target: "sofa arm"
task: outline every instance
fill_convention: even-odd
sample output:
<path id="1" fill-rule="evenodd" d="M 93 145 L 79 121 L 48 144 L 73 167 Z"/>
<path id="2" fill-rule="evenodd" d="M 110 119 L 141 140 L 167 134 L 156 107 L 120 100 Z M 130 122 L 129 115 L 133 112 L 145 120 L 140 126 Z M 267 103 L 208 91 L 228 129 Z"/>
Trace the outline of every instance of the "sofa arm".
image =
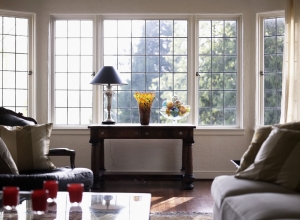
<path id="1" fill-rule="evenodd" d="M 49 152 L 47 156 L 69 156 L 70 158 L 70 162 L 72 170 L 74 167 L 75 169 L 75 157 L 76 153 L 75 150 L 67 148 L 51 148 L 53 149 L 49 149 Z"/>

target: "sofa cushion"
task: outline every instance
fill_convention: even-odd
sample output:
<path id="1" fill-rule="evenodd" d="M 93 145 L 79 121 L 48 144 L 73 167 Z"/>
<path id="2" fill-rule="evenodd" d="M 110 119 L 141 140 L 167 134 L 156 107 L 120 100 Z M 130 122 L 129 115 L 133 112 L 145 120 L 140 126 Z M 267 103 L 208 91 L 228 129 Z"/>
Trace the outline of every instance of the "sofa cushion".
<path id="1" fill-rule="evenodd" d="M 29 170 L 50 170 L 55 168 L 54 164 L 53 164 L 48 156 L 45 156 L 49 153 L 50 137 L 51 133 L 53 124 L 49 122 L 48 124 L 17 126 L 9 127 L 11 126 L 0 126 L 0 136 L 6 144 L 10 152 L 12 157 L 16 164 L 18 168 L 19 172 Z"/>
<path id="2" fill-rule="evenodd" d="M 263 144 L 255 159 L 254 163 L 245 170 L 241 172 L 236 174 L 236 178 L 241 178 L 265 181 L 275 183 L 281 185 L 290 189 L 300 191 L 300 171 L 299 173 L 300 165 L 300 131 L 284 129 L 280 129 L 275 126 L 267 139 Z"/>
<path id="3" fill-rule="evenodd" d="M 242 156 L 240 160 L 240 166 L 237 170 L 236 172 L 238 173 L 246 169 L 252 164 L 254 163 L 255 158 L 263 143 L 268 137 L 270 133 L 272 130 L 272 126 L 271 126 L 263 126 L 256 129 L 254 134 L 250 145 L 247 150 Z M 282 124 L 277 124 L 273 125 L 273 127 L 283 128 L 287 129 L 296 130 L 300 130 L 300 122 L 292 122 L 288 123 Z"/>
<path id="4" fill-rule="evenodd" d="M 3 141 L 1 137 L 0 138 L 0 173 L 7 174 L 19 174 L 19 172 L 15 163 L 11 156 L 11 155 L 6 145 Z"/>
<path id="5" fill-rule="evenodd" d="M 252 194 L 248 194 L 230 197 L 226 198 L 224 201 L 220 211 L 221 213 L 222 219 L 239 220 L 250 220 L 283 219 L 300 219 L 300 194 L 293 194 L 271 193 L 254 193 Z"/>
<path id="6" fill-rule="evenodd" d="M 216 177 L 212 183 L 211 190 L 211 194 L 213 198 L 215 205 L 219 208 L 220 208 L 224 199 L 228 197 L 246 194 L 263 192 L 273 192 L 290 194 L 294 194 L 296 192 L 283 187 L 282 187 L 278 185 L 266 182 L 241 179 L 235 178 L 232 174 L 232 176 L 223 175 L 221 176 Z"/>
<path id="7" fill-rule="evenodd" d="M 236 172 L 238 173 L 246 169 L 252 164 L 253 164 L 255 158 L 260 148 L 263 143 L 268 137 L 272 129 L 272 127 L 270 126 L 263 126 L 256 129 L 254 134 L 250 145 L 247 150 L 242 156 L 241 160 L 240 161 L 240 166 L 237 170 Z"/>

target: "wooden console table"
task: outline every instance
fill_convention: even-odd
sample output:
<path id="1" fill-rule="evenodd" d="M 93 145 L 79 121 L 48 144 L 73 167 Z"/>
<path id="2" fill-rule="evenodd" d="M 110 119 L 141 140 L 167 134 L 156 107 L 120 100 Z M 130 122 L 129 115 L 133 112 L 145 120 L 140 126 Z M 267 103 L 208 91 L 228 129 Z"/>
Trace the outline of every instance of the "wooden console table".
<path id="1" fill-rule="evenodd" d="M 181 171 L 182 175 L 182 179 L 184 183 L 184 188 L 190 190 L 194 188 L 193 184 L 194 178 L 193 173 L 192 146 L 194 142 L 193 134 L 193 130 L 196 126 L 189 124 L 178 124 L 174 125 L 170 124 L 152 124 L 148 125 L 132 124 L 123 124 L 105 125 L 101 124 L 99 125 L 91 125 L 87 127 L 90 129 L 90 142 L 92 147 L 91 152 L 91 168 L 93 172 L 94 176 L 94 183 L 91 189 L 97 189 L 100 187 L 99 183 L 105 172 L 104 149 L 104 140 L 107 139 L 182 139 L 182 166 Z"/>

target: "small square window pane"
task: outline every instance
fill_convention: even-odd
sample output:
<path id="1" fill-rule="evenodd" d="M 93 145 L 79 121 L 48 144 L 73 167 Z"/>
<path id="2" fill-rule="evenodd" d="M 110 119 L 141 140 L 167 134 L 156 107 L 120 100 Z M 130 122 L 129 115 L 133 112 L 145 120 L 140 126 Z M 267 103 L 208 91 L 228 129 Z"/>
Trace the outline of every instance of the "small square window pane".
<path id="1" fill-rule="evenodd" d="M 28 37 L 21 36 L 17 36 L 16 39 L 16 53 L 28 53 Z"/>
<path id="2" fill-rule="evenodd" d="M 224 71 L 224 67 L 223 56 L 212 56 L 212 72 L 222 72 Z"/>
<path id="3" fill-rule="evenodd" d="M 202 91 L 200 92 L 199 93 L 199 107 L 203 108 L 204 107 L 211 107 L 212 103 L 212 92 L 210 91 Z"/>
<path id="4" fill-rule="evenodd" d="M 146 38 L 146 55 L 155 55 L 159 54 L 159 38 Z"/>
<path id="5" fill-rule="evenodd" d="M 236 91 L 224 91 L 224 106 L 227 107 L 234 107 L 232 108 L 236 107 Z"/>
<path id="6" fill-rule="evenodd" d="M 145 56 L 133 56 L 132 59 L 132 72 L 145 72 L 145 64 L 146 66 L 145 60 Z"/>
<path id="7" fill-rule="evenodd" d="M 224 37 L 224 21 L 212 21 L 212 37 Z"/>
<path id="8" fill-rule="evenodd" d="M 147 56 L 146 59 L 146 71 L 149 72 L 159 72 L 159 56 Z"/>
<path id="9" fill-rule="evenodd" d="M 55 54 L 58 55 L 67 55 L 68 51 L 67 53 L 68 49 L 67 51 L 68 46 L 67 42 L 67 38 L 56 38 L 55 41 Z"/>
<path id="10" fill-rule="evenodd" d="M 79 101 L 80 99 L 79 91 L 68 91 L 68 107 L 79 107 L 80 105 Z"/>
<path id="11" fill-rule="evenodd" d="M 146 37 L 159 37 L 159 21 L 157 20 L 146 20 Z"/>
<path id="12" fill-rule="evenodd" d="M 274 18 L 270 18 L 272 19 L 265 19 L 264 22 L 264 36 L 272 36 L 276 35 L 276 28 L 273 27 L 276 27 L 276 19 Z"/>
<path id="13" fill-rule="evenodd" d="M 131 20 L 119 20 L 118 23 L 118 37 L 131 37 Z"/>
<path id="14" fill-rule="evenodd" d="M 173 60 L 173 56 L 160 56 L 160 72 L 173 72 L 173 67 L 174 63 Z"/>
<path id="15" fill-rule="evenodd" d="M 210 90 L 211 88 L 211 74 L 209 73 L 199 73 L 199 89 L 202 90 Z"/>
<path id="16" fill-rule="evenodd" d="M 28 115 L 28 108 L 26 107 L 16 107 L 15 110 L 15 112 L 19 112 L 23 114 L 23 116 L 27 117 Z"/>
<path id="17" fill-rule="evenodd" d="M 174 38 L 174 55 L 187 55 L 187 38 Z"/>
<path id="18" fill-rule="evenodd" d="M 69 38 L 68 41 L 68 55 L 79 55 L 80 53 L 80 38 Z"/>
<path id="19" fill-rule="evenodd" d="M 117 54 L 118 49 L 117 46 L 118 45 L 117 42 L 117 38 L 104 38 L 104 55 L 113 55 Z"/>
<path id="20" fill-rule="evenodd" d="M 173 54 L 173 39 L 171 38 L 160 38 L 159 42 L 160 44 L 160 54 L 165 55 L 169 54 Z"/>
<path id="21" fill-rule="evenodd" d="M 67 89 L 67 81 L 68 83 L 67 73 L 55 73 L 55 88 L 58 89 Z"/>
<path id="22" fill-rule="evenodd" d="M 68 65 L 67 58 L 69 57 L 65 56 L 56 56 L 55 59 L 55 72 L 67 72 L 68 67 L 67 63 Z"/>
<path id="23" fill-rule="evenodd" d="M 223 90 L 223 73 L 213 73 L 212 76 L 212 89 L 215 90 Z"/>
<path id="24" fill-rule="evenodd" d="M 15 35 L 16 32 L 15 27 L 16 26 L 15 23 L 15 18 L 13 17 L 3 17 L 3 34 L 8 35 L 8 34 L 11 35 Z"/>
<path id="25" fill-rule="evenodd" d="M 68 72 L 80 72 L 80 56 L 68 56 Z"/>
<path id="26" fill-rule="evenodd" d="M 236 56 L 228 56 L 224 57 L 224 71 L 227 72 L 236 72 Z"/>
<path id="27" fill-rule="evenodd" d="M 173 37 L 173 21 L 171 20 L 161 20 L 160 23 L 160 36 L 163 37 Z"/>
<path id="28" fill-rule="evenodd" d="M 123 109 L 124 108 L 130 108 L 131 106 L 131 105 L 130 101 L 127 101 L 131 99 L 131 91 L 118 91 L 117 95 L 118 99 L 117 97 L 118 105 L 118 107 Z"/>
<path id="29" fill-rule="evenodd" d="M 183 20 L 175 20 L 174 23 L 174 37 L 187 37 L 187 21 Z"/>
<path id="30" fill-rule="evenodd" d="M 132 54 L 135 55 L 145 55 L 145 38 L 132 38 Z"/>
<path id="31" fill-rule="evenodd" d="M 27 82 L 28 78 L 28 73 L 26 72 L 16 72 L 16 88 L 21 89 L 27 89 L 28 87 L 27 83 L 29 82 Z"/>
<path id="32" fill-rule="evenodd" d="M 174 59 L 174 72 L 187 72 L 187 56 L 175 56 Z"/>
<path id="33" fill-rule="evenodd" d="M 28 71 L 28 54 L 16 54 L 16 71 Z"/>
<path id="34" fill-rule="evenodd" d="M 211 21 L 199 21 L 199 37 L 211 37 Z"/>
<path id="35" fill-rule="evenodd" d="M 55 108 L 55 123 L 58 124 L 62 125 L 63 124 L 67 124 L 68 114 L 68 109 L 66 108 Z"/>
<path id="36" fill-rule="evenodd" d="M 212 41 L 212 55 L 222 55 L 224 54 L 224 50 L 223 46 L 224 46 L 223 38 L 214 38 Z"/>
<path id="37" fill-rule="evenodd" d="M 14 89 L 3 89 L 3 106 L 15 106 L 16 90 Z"/>
<path id="38" fill-rule="evenodd" d="M 67 91 L 57 90 L 55 92 L 55 107 L 67 107 L 67 103 L 68 99 L 67 95 Z"/>
<path id="39" fill-rule="evenodd" d="M 27 104 L 27 90 L 16 90 L 16 106 L 27 106 L 28 102 Z"/>
<path id="40" fill-rule="evenodd" d="M 159 89 L 159 74 L 157 73 L 147 73 L 146 76 L 146 90 L 154 90 L 154 91 Z"/>
<path id="41" fill-rule="evenodd" d="M 9 71 L 3 71 L 3 88 L 15 88 L 16 84 L 15 86 L 15 72 Z"/>
<path id="42" fill-rule="evenodd" d="M 69 73 L 68 76 L 68 89 L 71 90 L 79 90 L 80 88 L 80 74 L 78 73 Z"/>
<path id="43" fill-rule="evenodd" d="M 89 73 L 82 73 L 80 74 L 81 80 L 80 78 L 81 88 L 83 90 L 92 90 L 92 84 L 89 83 L 91 82 L 93 78 L 91 74 Z"/>
<path id="44" fill-rule="evenodd" d="M 121 55 L 130 55 L 131 53 L 131 39 L 129 38 L 118 38 L 118 54 Z"/>
<path id="45" fill-rule="evenodd" d="M 81 38 L 81 47 L 80 51 L 81 55 L 93 55 L 93 39 L 91 38 Z"/>
<path id="46" fill-rule="evenodd" d="M 225 108 L 224 111 L 224 125 L 236 125 L 236 116 L 237 118 L 236 112 L 236 108 Z"/>
<path id="47" fill-rule="evenodd" d="M 68 33 L 68 37 L 80 37 L 80 21 L 76 20 L 69 20 L 68 23 L 68 29 L 67 27 Z"/>
<path id="48" fill-rule="evenodd" d="M 187 74 L 185 73 L 177 73 L 175 74 L 174 75 L 174 89 L 177 90 L 187 90 Z"/>
<path id="49" fill-rule="evenodd" d="M 169 73 L 163 73 L 162 75 L 161 73 L 160 82 L 160 90 L 172 90 L 174 89 L 173 84 L 173 74 Z"/>
<path id="50" fill-rule="evenodd" d="M 212 60 L 211 56 L 199 56 L 199 72 L 211 72 L 211 60 Z"/>
<path id="51" fill-rule="evenodd" d="M 117 37 L 117 33 L 118 29 L 117 30 L 118 24 L 116 20 L 104 20 L 104 37 Z"/>
<path id="52" fill-rule="evenodd" d="M 145 74 L 143 73 L 133 73 L 132 76 L 132 89 L 135 90 L 144 90 L 145 88 Z"/>
<path id="53" fill-rule="evenodd" d="M 145 21 L 143 20 L 133 20 L 132 23 L 132 37 L 144 37 L 145 35 Z"/>
<path id="54" fill-rule="evenodd" d="M 5 35 L 7 36 L 3 37 L 2 42 L 3 47 L 2 45 L 3 50 L 1 51 L 5 52 L 14 53 L 16 50 L 15 46 L 16 42 L 16 38 L 15 36 Z"/>
<path id="55" fill-rule="evenodd" d="M 236 23 L 238 22 L 234 21 L 225 21 L 225 31 L 224 36 L 227 37 L 236 37 L 237 33 L 235 32 L 237 32 L 236 28 L 237 30 Z"/>
<path id="56" fill-rule="evenodd" d="M 87 125 L 92 124 L 92 108 L 81 108 L 81 124 Z"/>
<path id="57" fill-rule="evenodd" d="M 224 73 L 224 87 L 225 91 L 227 88 L 228 90 L 231 89 L 236 90 L 236 85 L 237 81 L 236 76 L 237 78 L 236 73 Z"/>
<path id="58" fill-rule="evenodd" d="M 211 38 L 199 38 L 199 55 L 210 55 L 212 53 L 211 48 Z"/>
<path id="59" fill-rule="evenodd" d="M 93 99 L 92 91 L 83 91 L 79 92 L 81 93 L 81 98 L 80 96 L 81 102 L 81 107 L 92 107 L 92 97 Z"/>
<path id="60" fill-rule="evenodd" d="M 85 21 L 81 21 L 81 37 L 93 37 L 93 21 L 88 21 L 89 20 Z"/>
<path id="61" fill-rule="evenodd" d="M 118 72 L 130 72 L 131 70 L 131 56 L 118 56 L 118 68 L 116 68 L 120 71 Z"/>
<path id="62" fill-rule="evenodd" d="M 67 22 L 66 20 L 57 20 L 55 23 L 55 33 L 56 37 L 68 37 L 67 32 L 68 29 Z"/>
<path id="63" fill-rule="evenodd" d="M 92 73 L 93 71 L 93 57 L 91 56 L 81 56 L 80 59 L 81 59 L 80 68 L 81 68 L 81 72 L 88 72 Z"/>
<path id="64" fill-rule="evenodd" d="M 112 66 L 116 67 L 117 65 L 117 58 L 119 57 L 115 56 L 104 56 L 104 65 L 107 66 Z"/>

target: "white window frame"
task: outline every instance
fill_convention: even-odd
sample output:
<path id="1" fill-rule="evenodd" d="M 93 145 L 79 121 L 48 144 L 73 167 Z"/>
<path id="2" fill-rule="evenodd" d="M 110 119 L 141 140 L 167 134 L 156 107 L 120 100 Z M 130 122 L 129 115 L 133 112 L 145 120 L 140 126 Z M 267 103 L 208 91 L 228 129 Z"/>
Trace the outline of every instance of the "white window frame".
<path id="1" fill-rule="evenodd" d="M 282 11 L 276 11 L 274 12 L 269 12 L 261 13 L 257 14 L 257 43 L 256 41 L 257 49 L 257 59 L 256 78 L 257 92 L 256 97 L 257 95 L 256 101 L 257 111 L 256 109 L 257 115 L 257 120 L 255 124 L 258 125 L 264 125 L 264 81 L 262 76 L 261 78 L 260 72 L 264 73 L 264 29 L 263 31 L 264 25 L 264 19 L 271 18 L 284 17 L 286 12 Z"/>
<path id="2" fill-rule="evenodd" d="M 194 74 L 195 78 L 194 83 L 195 93 L 195 97 L 194 101 L 195 105 L 193 110 L 194 114 L 194 121 L 197 125 L 197 129 L 196 134 L 201 135 L 243 135 L 245 130 L 244 131 L 243 124 L 243 73 L 243 35 L 242 26 L 243 18 L 241 14 L 219 15 L 213 14 L 211 15 L 200 15 L 196 16 L 195 21 L 196 19 L 195 26 L 195 50 L 194 61 L 195 59 Z M 237 119 L 236 117 L 237 124 L 234 126 L 198 126 L 198 92 L 198 79 L 196 73 L 198 70 L 199 62 L 198 58 L 199 50 L 198 44 L 199 46 L 199 27 L 198 22 L 201 20 L 237 20 L 237 83 L 237 89 L 236 87 L 237 95 L 237 101 L 236 105 L 237 109 Z"/>
<path id="3" fill-rule="evenodd" d="M 35 38 L 36 34 L 36 26 L 35 24 L 36 16 L 34 13 L 30 13 L 13 11 L 0 10 L 0 15 L 2 16 L 15 17 L 24 18 L 28 19 L 28 74 L 29 74 L 31 70 L 31 73 L 28 78 L 28 104 L 27 102 L 28 108 L 28 117 L 36 118 L 36 86 L 36 64 L 35 66 L 36 60 L 36 48 L 35 50 L 36 46 L 35 47 L 36 42 Z"/>

